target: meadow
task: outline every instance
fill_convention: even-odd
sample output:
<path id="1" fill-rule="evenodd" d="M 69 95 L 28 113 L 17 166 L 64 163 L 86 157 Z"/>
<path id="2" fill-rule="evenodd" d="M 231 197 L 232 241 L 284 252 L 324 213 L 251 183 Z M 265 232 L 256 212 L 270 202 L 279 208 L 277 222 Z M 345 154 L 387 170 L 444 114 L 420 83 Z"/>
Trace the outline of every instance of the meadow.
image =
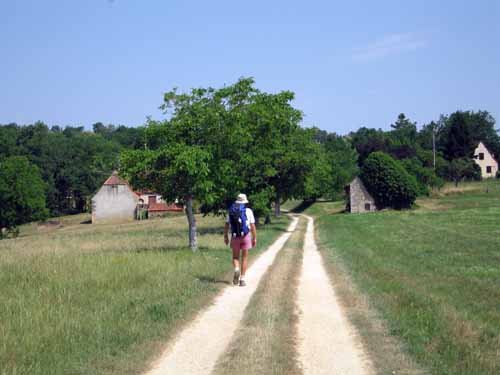
<path id="1" fill-rule="evenodd" d="M 200 251 L 193 253 L 187 248 L 187 224 L 184 216 L 114 225 L 93 225 L 88 223 L 90 217 L 84 214 L 61 218 L 62 227 L 57 229 L 39 229 L 35 223 L 22 227 L 20 238 L 0 241 L 0 374 L 113 374 L 134 373 L 143 369 L 162 348 L 166 341 L 216 295 L 231 280 L 230 249 L 223 244 L 223 220 L 219 217 L 198 217 Z M 253 258 L 285 229 L 288 219 L 283 218 L 259 229 L 258 246 L 251 254 Z"/>
<path id="2" fill-rule="evenodd" d="M 423 368 L 434 374 L 492 375 L 500 373 L 500 184 L 498 180 L 449 187 L 433 193 L 431 197 L 419 200 L 416 209 L 405 211 L 387 211 L 365 214 L 344 214 L 342 202 L 319 202 L 305 211 L 317 217 L 319 244 L 330 270 L 346 273 L 387 326 L 388 332 L 401 343 L 403 350 Z M 369 330 L 353 310 L 352 318 L 373 352 L 378 353 Z M 344 295 L 345 301 L 353 295 Z M 392 365 L 386 363 L 385 369 Z"/>

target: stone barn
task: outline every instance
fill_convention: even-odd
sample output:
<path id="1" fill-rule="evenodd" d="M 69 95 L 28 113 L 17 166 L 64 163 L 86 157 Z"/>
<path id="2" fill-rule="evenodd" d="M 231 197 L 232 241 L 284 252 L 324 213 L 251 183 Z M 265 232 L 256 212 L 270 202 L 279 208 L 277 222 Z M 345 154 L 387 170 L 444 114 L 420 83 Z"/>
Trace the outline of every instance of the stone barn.
<path id="1" fill-rule="evenodd" d="M 92 199 L 92 223 L 117 222 L 131 221 L 135 219 L 137 205 L 139 201 L 139 197 L 131 188 L 126 181 L 120 178 L 115 171 L 104 183 Z"/>
<path id="2" fill-rule="evenodd" d="M 359 177 L 356 177 L 346 188 L 347 198 L 348 196 L 347 210 L 352 213 L 360 213 L 377 211 L 374 199 L 367 190 Z"/>

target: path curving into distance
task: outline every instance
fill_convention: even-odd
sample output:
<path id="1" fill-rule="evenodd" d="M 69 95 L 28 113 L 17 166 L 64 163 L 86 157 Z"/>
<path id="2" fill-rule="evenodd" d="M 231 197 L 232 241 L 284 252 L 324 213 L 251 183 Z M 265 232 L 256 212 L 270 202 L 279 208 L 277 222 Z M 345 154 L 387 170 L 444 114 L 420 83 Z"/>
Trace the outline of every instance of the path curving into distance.
<path id="1" fill-rule="evenodd" d="M 328 277 L 314 239 L 314 220 L 310 217 L 306 216 L 308 220 L 304 243 L 303 265 L 299 281 L 298 298 L 299 315 L 298 334 L 299 343 L 298 345 L 299 359 L 304 375 L 368 375 L 373 373 L 372 365 L 364 352 L 360 342 L 356 339 L 355 331 L 346 317 Z"/>
<path id="2" fill-rule="evenodd" d="M 228 287 L 217 297 L 212 305 L 202 312 L 174 339 L 172 343 L 153 364 L 150 370 L 145 375 L 178 375 L 182 374 L 197 375 L 205 375 L 210 373 L 219 357 L 226 349 L 243 316 L 244 311 L 251 297 L 255 291 L 261 279 L 273 262 L 277 254 L 281 250 L 288 239 L 297 226 L 298 218 L 293 218 L 286 233 L 282 235 L 262 254 L 258 258 L 247 271 L 246 276 L 247 286 L 243 288 L 237 287 Z"/>

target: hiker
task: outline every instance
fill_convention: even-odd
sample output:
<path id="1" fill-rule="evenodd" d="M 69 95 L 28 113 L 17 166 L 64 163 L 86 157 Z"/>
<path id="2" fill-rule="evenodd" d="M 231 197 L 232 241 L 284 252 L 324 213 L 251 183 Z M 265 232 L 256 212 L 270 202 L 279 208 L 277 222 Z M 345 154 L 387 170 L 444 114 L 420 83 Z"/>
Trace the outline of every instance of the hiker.
<path id="1" fill-rule="evenodd" d="M 256 233 L 255 219 L 252 209 L 245 207 L 248 202 L 246 194 L 239 194 L 235 202 L 231 205 L 224 229 L 224 241 L 226 245 L 229 244 L 228 230 L 231 229 L 231 240 L 230 242 L 233 254 L 232 259 L 234 270 L 233 285 L 245 286 L 245 275 L 247 266 L 248 252 L 250 248 L 255 247 L 257 238 Z M 241 255 L 241 269 L 240 266 L 240 253 Z"/>

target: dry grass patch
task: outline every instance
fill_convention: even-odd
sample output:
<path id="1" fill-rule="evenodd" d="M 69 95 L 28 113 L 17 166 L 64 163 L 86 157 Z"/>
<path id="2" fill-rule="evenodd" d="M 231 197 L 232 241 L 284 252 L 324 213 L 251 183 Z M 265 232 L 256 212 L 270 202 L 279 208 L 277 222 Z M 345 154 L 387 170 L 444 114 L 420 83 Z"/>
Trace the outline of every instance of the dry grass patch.
<path id="1" fill-rule="evenodd" d="M 446 183 L 442 188 L 438 189 L 433 189 L 432 194 L 436 196 L 442 196 L 452 194 L 462 193 L 466 192 L 479 191 L 484 187 L 485 181 L 471 181 L 469 182 L 460 182 L 457 187 L 454 183 Z"/>
<path id="2" fill-rule="evenodd" d="M 296 343 L 296 324 L 298 319 L 295 303 L 302 256 L 303 233 L 305 226 L 304 219 L 300 219 L 297 229 L 277 256 L 269 271 L 264 277 L 246 309 L 242 323 L 229 346 L 229 350 L 218 362 L 214 374 L 221 375 L 238 373 L 242 375 L 249 374 L 283 374 L 292 375 L 301 373 L 297 360 Z"/>

